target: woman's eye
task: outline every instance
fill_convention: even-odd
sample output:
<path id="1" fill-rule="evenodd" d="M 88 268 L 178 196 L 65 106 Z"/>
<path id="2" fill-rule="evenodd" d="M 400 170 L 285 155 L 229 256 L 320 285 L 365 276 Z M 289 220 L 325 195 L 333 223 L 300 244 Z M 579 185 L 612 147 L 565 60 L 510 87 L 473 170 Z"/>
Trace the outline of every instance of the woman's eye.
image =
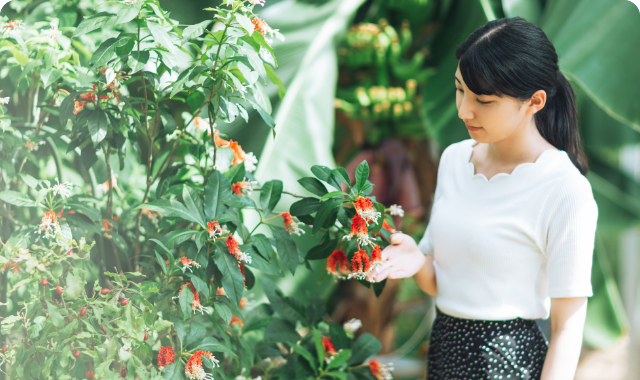
<path id="1" fill-rule="evenodd" d="M 483 101 L 478 100 L 479 103 L 484 105 L 492 103 L 491 101 L 485 102 L 481 102 Z"/>
<path id="2" fill-rule="evenodd" d="M 455 89 L 458 91 L 463 92 L 463 90 L 458 88 Z"/>

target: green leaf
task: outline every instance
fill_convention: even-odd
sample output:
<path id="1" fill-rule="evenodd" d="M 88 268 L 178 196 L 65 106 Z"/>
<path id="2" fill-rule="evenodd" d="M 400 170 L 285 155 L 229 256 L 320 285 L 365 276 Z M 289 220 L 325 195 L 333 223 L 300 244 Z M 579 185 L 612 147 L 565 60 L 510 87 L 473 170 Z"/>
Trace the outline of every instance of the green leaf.
<path id="1" fill-rule="evenodd" d="M 251 263 L 244 264 L 245 265 L 259 270 L 266 274 L 273 275 L 281 277 L 284 277 L 284 274 L 280 268 L 277 262 L 273 261 L 267 261 L 255 252 L 257 247 L 253 246 L 253 252 L 256 254 L 251 255 L 252 259 Z"/>
<path id="2" fill-rule="evenodd" d="M 312 354 L 307 350 L 303 347 L 297 344 L 293 344 L 292 346 L 293 350 L 305 359 L 310 365 L 314 372 L 317 372 L 317 369 L 318 365 L 315 360 Z M 321 365 L 322 361 L 320 361 Z"/>
<path id="3" fill-rule="evenodd" d="M 340 197 L 340 199 L 343 199 L 343 195 L 344 196 L 349 194 L 342 192 L 344 191 L 337 190 L 339 191 L 334 191 L 326 194 L 321 197 L 319 201 L 323 201 L 327 199 L 336 197 Z"/>
<path id="4" fill-rule="evenodd" d="M 250 37 L 252 35 L 254 30 L 255 30 L 255 27 L 249 18 L 240 13 L 236 13 L 235 16 L 236 20 L 247 32 Z"/>
<path id="5" fill-rule="evenodd" d="M 347 349 L 343 349 L 343 350 L 339 352 L 334 356 L 330 362 L 327 367 L 327 370 L 339 368 L 347 362 L 351 355 L 351 350 Z"/>
<path id="6" fill-rule="evenodd" d="M 252 37 L 254 41 L 258 43 L 261 47 L 265 48 L 270 54 L 274 61 L 276 67 L 278 67 L 277 62 L 273 48 L 268 44 L 262 35 L 262 34 L 258 33 L 254 33 L 251 37 Z"/>
<path id="7" fill-rule="evenodd" d="M 296 299 L 291 297 L 286 297 L 273 281 L 266 277 L 262 277 L 263 289 L 273 309 L 284 318 L 294 323 L 299 320 L 305 325 L 309 325 L 306 322 L 306 316 L 303 305 Z"/>
<path id="8" fill-rule="evenodd" d="M 218 209 L 218 204 L 231 197 L 232 193 L 231 185 L 225 176 L 216 170 L 208 177 L 204 190 L 204 211 L 207 221 L 215 220 L 216 216 L 220 213 Z"/>
<path id="9" fill-rule="evenodd" d="M 20 192 L 12 191 L 10 190 L 0 191 L 0 199 L 5 202 L 16 206 L 25 207 L 33 207 L 36 205 L 35 202 L 26 195 Z"/>
<path id="10" fill-rule="evenodd" d="M 20 173 L 20 176 L 25 183 L 26 184 L 30 187 L 35 190 L 37 186 L 39 183 L 39 181 L 37 180 L 32 176 L 28 174 L 24 173 Z"/>
<path id="11" fill-rule="evenodd" d="M 225 324 L 229 324 L 232 318 L 232 313 L 228 306 L 222 303 L 216 303 L 215 306 L 216 311 L 223 321 L 225 321 Z"/>
<path id="12" fill-rule="evenodd" d="M 285 94 L 286 94 L 284 85 L 273 69 L 270 65 L 264 65 L 265 70 L 266 69 L 267 76 L 277 87 L 278 85 L 278 95 L 281 100 L 284 98 Z"/>
<path id="13" fill-rule="evenodd" d="M 271 180 L 264 183 L 261 189 L 260 197 L 260 201 L 263 211 L 264 215 L 271 213 L 279 201 L 281 197 L 283 189 L 283 185 L 282 181 L 275 179 L 277 180 Z"/>
<path id="14" fill-rule="evenodd" d="M 197 234 L 197 231 L 192 230 L 188 229 L 182 229 L 180 230 L 175 230 L 168 233 L 162 238 L 162 241 L 167 248 L 171 249 L 188 240 L 193 236 Z"/>
<path id="15" fill-rule="evenodd" d="M 174 55 L 176 49 L 174 45 L 171 41 L 171 39 L 166 31 L 158 23 L 154 22 L 147 22 L 147 26 L 155 41 L 167 49 Z"/>
<path id="16" fill-rule="evenodd" d="M 57 80 L 61 76 L 62 72 L 62 70 L 56 69 L 51 69 L 47 70 L 43 69 L 42 68 L 40 76 L 42 80 L 45 87 L 48 87 Z"/>
<path id="17" fill-rule="evenodd" d="M 314 194 L 319 196 L 323 196 L 327 194 L 327 190 L 323 183 L 317 179 L 312 177 L 304 177 L 298 180 L 298 181 L 305 189 Z"/>
<path id="18" fill-rule="evenodd" d="M 149 51 L 134 51 L 129 55 L 129 59 L 128 64 L 131 69 L 131 74 L 134 74 L 141 70 L 144 66 L 148 62 L 150 55 Z"/>
<path id="19" fill-rule="evenodd" d="M 270 225 L 268 226 L 270 227 L 276 242 L 276 249 L 279 256 L 287 269 L 294 275 L 298 262 L 298 251 L 295 243 L 288 232 L 283 228 L 278 226 Z"/>
<path id="20" fill-rule="evenodd" d="M 322 368 L 324 361 L 325 356 L 326 356 L 323 344 L 322 343 L 323 338 L 320 332 L 315 328 L 313 328 L 313 334 L 314 342 L 316 350 L 317 357 L 320 364 L 320 368 Z"/>
<path id="21" fill-rule="evenodd" d="M 195 288 L 198 293 L 203 293 L 205 297 L 205 300 L 209 298 L 210 293 L 209 291 L 209 287 L 206 282 L 199 277 L 199 276 L 195 274 L 187 273 L 187 275 L 190 279 Z"/>
<path id="22" fill-rule="evenodd" d="M 91 113 L 88 122 L 88 127 L 94 147 L 98 145 L 105 138 L 107 134 L 108 122 L 107 117 L 105 113 L 102 109 L 98 108 Z"/>
<path id="23" fill-rule="evenodd" d="M 68 119 L 73 116 L 75 101 L 75 97 L 81 93 L 74 91 L 64 98 L 59 108 L 59 118 L 61 126 L 66 126 Z"/>
<path id="24" fill-rule="evenodd" d="M 347 172 L 346 171 L 343 167 L 339 167 L 335 169 L 330 170 L 332 171 L 330 172 L 334 175 L 343 183 L 350 189 L 351 186 L 350 179 Z"/>
<path id="25" fill-rule="evenodd" d="M 236 356 L 238 355 L 228 348 L 217 341 L 214 337 L 208 336 L 203 339 L 202 342 L 197 345 L 194 349 L 197 350 L 203 350 L 211 352 L 222 352 L 230 355 L 231 356 Z M 220 304 L 216 304 L 217 307 Z"/>
<path id="26" fill-rule="evenodd" d="M 113 362 L 113 359 L 109 359 L 96 366 L 95 373 L 95 377 L 99 379 L 105 376 L 111 363 Z"/>
<path id="27" fill-rule="evenodd" d="M 185 378 L 184 373 L 185 369 L 181 362 L 173 363 L 168 365 L 163 369 L 162 374 L 163 378 L 167 380 L 184 380 Z"/>
<path id="28" fill-rule="evenodd" d="M 120 9 L 117 14 L 115 24 L 123 24 L 128 22 L 136 18 L 141 10 L 142 4 L 136 4 L 130 5 L 119 3 Z"/>
<path id="29" fill-rule="evenodd" d="M 336 189 L 341 190 L 340 179 L 333 173 L 331 169 L 325 166 L 315 165 L 311 167 L 312 173 L 319 179 L 327 183 Z"/>
<path id="30" fill-rule="evenodd" d="M 179 302 L 180 306 L 183 316 L 183 320 L 186 320 L 192 313 L 192 306 L 194 295 L 188 286 L 185 286 L 182 290 L 179 296 Z"/>
<path id="31" fill-rule="evenodd" d="M 115 38 L 110 38 L 102 42 L 98 48 L 92 56 L 89 62 L 92 68 L 105 66 L 109 60 L 115 56 L 115 49 L 119 46 L 123 45 L 127 42 L 128 38 L 124 41 L 118 39 L 114 37 Z"/>
<path id="32" fill-rule="evenodd" d="M 168 217 L 179 217 L 185 220 L 200 224 L 200 218 L 192 214 L 183 204 L 179 202 L 174 200 L 160 199 L 152 202 L 141 204 L 133 210 L 142 209 L 148 209 L 154 211 L 160 212 L 163 216 Z M 204 225 L 203 228 L 207 228 Z"/>
<path id="33" fill-rule="evenodd" d="M 320 202 L 318 198 L 307 197 L 309 198 L 304 198 L 292 204 L 290 208 L 290 214 L 294 216 L 300 216 L 309 215 L 315 212 L 320 208 L 322 204 Z"/>
<path id="34" fill-rule="evenodd" d="M 376 354 L 381 348 L 381 343 L 376 337 L 369 333 L 362 333 L 357 339 L 354 343 L 352 347 L 352 355 L 348 362 L 349 366 L 358 365 L 362 363 L 368 358 Z"/>
<path id="35" fill-rule="evenodd" d="M 83 18 L 79 25 L 76 28 L 71 38 L 77 37 L 92 31 L 99 28 L 103 26 L 109 18 L 115 16 L 114 14 L 106 12 L 100 12 L 88 18 L 87 17 Z"/>
<path id="36" fill-rule="evenodd" d="M 252 198 L 244 197 L 246 196 L 236 194 L 232 194 L 230 198 L 222 203 L 231 207 L 240 209 L 238 208 L 250 207 L 254 208 L 256 207 L 255 203 Z"/>
<path id="37" fill-rule="evenodd" d="M 265 259 L 270 260 L 273 256 L 273 248 L 268 238 L 263 234 L 255 234 L 251 237 L 253 245 Z"/>
<path id="38" fill-rule="evenodd" d="M 325 259 L 329 257 L 336 247 L 339 239 L 326 239 L 323 243 L 310 249 L 307 254 L 305 258 L 308 260 L 316 260 Z"/>
<path id="39" fill-rule="evenodd" d="M 265 342 L 269 344 L 281 342 L 295 342 L 301 339 L 300 335 L 296 332 L 294 323 L 283 319 L 276 318 L 267 326 L 265 330 L 264 337 Z"/>
<path id="40" fill-rule="evenodd" d="M 342 199 L 330 199 L 322 203 L 316 215 L 315 220 L 313 226 L 313 233 L 318 232 L 323 226 L 327 220 L 331 220 L 334 211 L 337 217 L 337 211 L 336 209 L 342 205 Z"/>
<path id="41" fill-rule="evenodd" d="M 191 66 L 181 72 L 176 80 L 173 84 L 172 86 L 172 90 L 170 94 L 170 98 L 172 98 L 179 92 L 183 89 L 186 82 L 188 81 L 190 73 L 191 73 L 195 66 Z"/>
<path id="42" fill-rule="evenodd" d="M 629 50 L 625 41 L 637 41 L 640 37 L 640 30 L 638 26 L 638 9 L 636 4 L 623 0 L 597 0 L 583 1 L 559 0 L 547 4 L 539 24 L 556 48 L 562 72 L 576 83 L 602 108 L 613 117 L 633 127 L 636 131 L 640 131 L 640 110 L 628 99 L 637 99 L 640 95 L 640 88 L 628 84 L 640 81 L 640 67 L 634 63 L 640 59 L 640 53 L 637 49 Z"/>
<path id="43" fill-rule="evenodd" d="M 71 299 L 77 299 L 81 294 L 84 290 L 85 281 L 78 277 L 70 271 L 71 272 L 67 272 L 66 280 L 65 295 Z"/>
<path id="44" fill-rule="evenodd" d="M 210 24 L 214 21 L 212 20 L 206 20 L 197 24 L 188 26 L 183 30 L 182 35 L 182 42 L 183 44 L 190 39 L 202 35 Z"/>
<path id="45" fill-rule="evenodd" d="M 244 288 L 244 283 L 242 275 L 237 265 L 238 263 L 234 256 L 223 252 L 220 248 L 215 248 L 215 261 L 216 265 L 222 274 L 223 275 L 222 282 L 223 287 L 229 298 L 233 301 L 235 305 L 239 304 Z"/>
<path id="46" fill-rule="evenodd" d="M 202 213 L 201 207 L 197 207 L 194 200 L 191 195 L 188 188 L 185 184 L 183 187 L 183 200 L 188 209 L 191 213 L 194 218 L 198 219 L 198 223 L 204 228 L 206 228 L 206 224 L 203 218 L 204 217 Z M 197 201 L 200 202 L 200 200 L 198 197 Z"/>
<path id="47" fill-rule="evenodd" d="M 361 192 L 363 189 L 369 176 L 369 168 L 368 164 L 366 160 L 364 160 L 357 166 L 355 176 L 356 180 L 356 184 L 358 192 Z"/>
<path id="48" fill-rule="evenodd" d="M 258 103 L 253 100 L 249 99 L 247 99 L 256 110 L 265 122 L 270 128 L 275 128 L 275 122 L 274 120 L 268 112 L 261 107 Z"/>

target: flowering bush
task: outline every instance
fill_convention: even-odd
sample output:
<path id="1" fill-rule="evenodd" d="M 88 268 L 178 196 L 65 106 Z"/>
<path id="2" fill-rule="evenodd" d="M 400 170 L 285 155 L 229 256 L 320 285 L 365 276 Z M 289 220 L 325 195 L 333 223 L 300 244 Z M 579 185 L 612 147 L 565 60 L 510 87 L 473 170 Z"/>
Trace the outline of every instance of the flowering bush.
<path id="1" fill-rule="evenodd" d="M 382 266 L 380 253 L 393 229 L 385 220 L 385 212 L 398 213 L 398 208 L 388 209 L 366 195 L 371 191 L 366 161 L 359 166 L 353 186 L 344 168 L 311 167 L 314 176 L 299 180 L 316 198 L 288 193 L 279 179 L 259 183 L 251 174 L 258 160 L 217 128 L 255 109 L 269 128 L 275 127 L 261 86 L 269 80 L 283 87 L 275 72 L 277 65 L 271 43 L 282 36 L 252 13 L 261 0 L 227 0 L 212 10 L 212 19 L 182 28 L 155 0 L 125 0 L 106 4 L 47 2 L 42 6 L 29 1 L 10 3 L 16 11 L 37 8 L 23 20 L 2 18 L 0 59 L 2 91 L 0 121 L 1 212 L 4 218 L 0 263 L 10 287 L 6 304 L 14 313 L 1 321 L 4 343 L 0 357 L 10 378 L 176 379 L 255 378 L 332 377 L 345 380 L 350 372 L 357 377 L 387 378 L 379 366 L 372 369 L 367 359 L 381 348 L 377 338 L 365 333 L 352 340 L 359 325 L 353 321 L 345 327 L 326 321 L 324 303 L 316 293 L 308 305 L 286 296 L 266 277 L 261 278 L 269 303 L 251 306 L 244 295 L 256 282 L 255 270 L 271 276 L 284 276 L 281 266 L 293 274 L 300 264 L 327 259 L 327 271 L 339 278 L 356 278 L 368 287 L 371 272 Z M 307 230 L 324 235 L 320 244 L 305 254 L 298 249 L 292 235 L 300 236 Z M 276 211 L 282 195 L 300 198 L 288 211 Z M 255 212 L 261 221 L 249 231 L 242 218 L 245 212 Z M 48 171 L 40 166 L 52 163 L 56 181 L 40 180 Z M 267 226 L 272 236 L 255 232 L 259 225 Z M 385 283 L 373 285 L 378 294 Z M 325 184 L 338 189 L 329 193 Z M 37 150 L 44 143 L 51 149 Z"/>

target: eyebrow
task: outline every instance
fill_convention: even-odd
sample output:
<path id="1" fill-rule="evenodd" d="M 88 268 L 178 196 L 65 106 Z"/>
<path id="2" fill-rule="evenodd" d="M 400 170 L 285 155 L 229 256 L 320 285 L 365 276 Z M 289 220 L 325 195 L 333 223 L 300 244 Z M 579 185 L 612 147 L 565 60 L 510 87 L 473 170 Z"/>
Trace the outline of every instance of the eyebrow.
<path id="1" fill-rule="evenodd" d="M 456 81 L 461 84 L 461 81 L 457 78 L 459 77 L 455 76 Z"/>

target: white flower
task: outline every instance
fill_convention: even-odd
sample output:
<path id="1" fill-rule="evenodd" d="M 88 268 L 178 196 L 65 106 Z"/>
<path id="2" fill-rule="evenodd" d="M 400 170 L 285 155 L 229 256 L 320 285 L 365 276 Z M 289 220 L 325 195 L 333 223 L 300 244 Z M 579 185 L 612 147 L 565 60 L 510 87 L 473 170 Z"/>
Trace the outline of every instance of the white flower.
<path id="1" fill-rule="evenodd" d="M 344 323 L 343 327 L 346 333 L 349 335 L 353 336 L 353 335 L 362 325 L 361 321 L 359 319 L 353 318 L 352 319 Z"/>
<path id="2" fill-rule="evenodd" d="M 20 20 L 13 20 L 4 24 L 2 28 L 2 33 L 5 33 L 11 36 L 15 35 L 20 34 L 20 30 L 24 27 L 24 23 Z"/>
<path id="3" fill-rule="evenodd" d="M 1 105 L 5 105 L 9 103 L 10 99 L 10 97 L 3 97 L 5 98 L 0 98 L 0 103 Z"/>
<path id="4" fill-rule="evenodd" d="M 246 172 L 251 172 L 255 171 L 258 160 L 257 159 L 252 152 L 249 152 L 245 154 L 244 164 Z"/>
<path id="5" fill-rule="evenodd" d="M 238 254 L 238 259 L 246 263 L 250 264 L 251 262 L 251 256 L 244 252 L 240 251 Z"/>
<path id="6" fill-rule="evenodd" d="M 195 129 L 201 132 L 210 132 L 210 129 L 211 125 L 208 118 L 195 117 L 194 120 Z M 213 127 L 215 127 L 215 123 L 214 122 Z"/>
<path id="7" fill-rule="evenodd" d="M 57 29 L 57 25 L 52 22 L 51 24 L 51 28 L 47 30 L 41 30 L 43 34 L 52 40 L 56 40 L 62 33 Z"/>
<path id="8" fill-rule="evenodd" d="M 265 4 L 265 0 L 250 0 L 250 3 L 254 5 L 259 5 L 264 6 Z"/>
<path id="9" fill-rule="evenodd" d="M 147 17 L 147 21 L 158 22 L 162 21 L 159 18 L 155 17 L 149 17 L 148 19 Z"/>
<path id="10" fill-rule="evenodd" d="M 175 130 L 171 134 L 167 134 L 166 136 L 166 140 L 167 142 L 173 140 L 177 139 L 181 132 L 181 131 L 177 129 Z"/>
<path id="11" fill-rule="evenodd" d="M 73 184 L 72 184 L 68 182 L 63 184 L 59 183 L 57 176 L 55 179 L 56 179 L 57 184 L 55 185 L 51 188 L 48 190 L 53 190 L 54 195 L 60 194 L 62 198 L 68 198 L 71 194 L 71 189 L 73 188 Z"/>
<path id="12" fill-rule="evenodd" d="M 404 216 L 404 210 L 403 210 L 401 205 L 394 204 L 389 207 L 390 215 L 396 215 L 402 217 Z"/>

